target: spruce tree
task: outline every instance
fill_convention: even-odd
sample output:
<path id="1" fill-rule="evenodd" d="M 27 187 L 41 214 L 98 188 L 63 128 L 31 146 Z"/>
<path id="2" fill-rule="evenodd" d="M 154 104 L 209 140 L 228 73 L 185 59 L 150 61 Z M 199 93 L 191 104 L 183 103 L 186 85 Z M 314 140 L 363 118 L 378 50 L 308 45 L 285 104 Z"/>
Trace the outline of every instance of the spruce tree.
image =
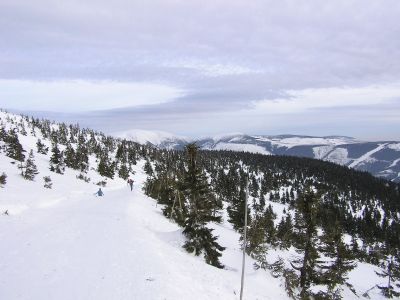
<path id="1" fill-rule="evenodd" d="M 317 230 L 317 204 L 320 197 L 312 191 L 311 187 L 308 186 L 304 192 L 298 198 L 295 205 L 294 244 L 296 248 L 296 252 L 300 255 L 298 258 L 291 262 L 292 267 L 299 272 L 298 275 L 298 279 L 300 290 L 299 296 L 301 300 L 309 299 L 313 294 L 310 289 L 310 285 L 317 283 L 321 274 L 318 265 L 319 254 L 317 246 L 318 241 Z"/>
<path id="2" fill-rule="evenodd" d="M 321 282 L 329 287 L 327 293 L 319 293 L 326 299 L 342 299 L 341 293 L 343 285 L 347 285 L 351 290 L 354 290 L 350 283 L 346 283 L 347 275 L 355 266 L 353 261 L 354 257 L 349 248 L 343 241 L 343 232 L 341 224 L 337 220 L 334 225 L 325 229 L 321 239 L 323 244 L 320 248 L 325 257 L 329 258 L 331 260 L 326 262 L 322 267 L 323 273 L 321 276 Z"/>
<path id="3" fill-rule="evenodd" d="M 2 187 L 6 184 L 7 180 L 5 179 L 7 179 L 7 175 L 3 172 L 0 176 L 0 187 Z"/>
<path id="4" fill-rule="evenodd" d="M 76 152 L 76 159 L 77 169 L 78 169 L 82 172 L 80 173 L 85 173 L 87 172 L 89 168 L 89 164 L 88 149 L 84 145 L 79 142 Z"/>
<path id="5" fill-rule="evenodd" d="M 188 238 L 183 247 L 189 252 L 199 256 L 203 252 L 207 263 L 220 268 L 224 268 L 219 259 L 221 253 L 225 248 L 219 245 L 216 237 L 212 235 L 213 229 L 208 228 L 207 225 L 210 222 L 220 222 L 222 217 L 213 215 L 215 201 L 206 177 L 202 169 L 198 164 L 197 158 L 198 146 L 195 144 L 190 144 L 186 146 L 187 158 L 187 169 L 184 176 L 181 188 L 182 192 L 186 199 L 188 208 L 187 213 L 185 217 L 183 234 Z"/>
<path id="6" fill-rule="evenodd" d="M 124 164 L 122 164 L 119 169 L 118 173 L 119 177 L 125 180 L 127 180 L 129 177 L 129 171 L 128 167 Z"/>
<path id="7" fill-rule="evenodd" d="M 245 203 L 246 191 L 245 193 L 246 188 L 245 184 L 241 184 L 238 191 L 232 194 L 231 202 L 227 209 L 229 219 L 228 220 L 233 226 L 234 229 L 240 232 L 243 232 L 244 226 L 245 216 L 244 218 L 245 212 Z M 248 206 L 247 211 L 247 218 L 250 225 L 251 219 L 250 210 Z"/>
<path id="8" fill-rule="evenodd" d="M 292 245 L 293 241 L 293 223 L 292 219 L 291 214 L 287 214 L 285 218 L 285 215 L 281 220 L 277 227 L 276 235 L 279 242 L 279 244 L 280 248 L 287 249 Z"/>
<path id="9" fill-rule="evenodd" d="M 110 161 L 107 152 L 106 152 L 101 155 L 97 170 L 101 176 L 103 176 L 113 179 L 115 172 L 115 163 Z"/>
<path id="10" fill-rule="evenodd" d="M 44 187 L 50 189 L 52 188 L 52 184 L 53 184 L 51 180 L 50 176 L 45 176 L 43 177 L 44 183 Z"/>
<path id="11" fill-rule="evenodd" d="M 276 220 L 276 214 L 274 213 L 271 205 L 269 205 L 263 215 L 264 223 L 265 225 L 264 230 L 266 238 L 266 242 L 269 244 L 274 246 L 276 243 L 276 229 L 274 223 L 275 218 Z"/>
<path id="12" fill-rule="evenodd" d="M 388 298 L 396 298 L 400 297 L 400 253 L 398 249 L 394 249 L 389 246 L 386 241 L 385 249 L 383 250 L 385 254 L 383 263 L 380 271 L 375 273 L 380 277 L 384 278 L 388 281 L 386 285 L 378 285 L 378 287 L 381 291 L 384 296 Z"/>
<path id="13" fill-rule="evenodd" d="M 50 171 L 61 174 L 63 174 L 65 170 L 65 166 L 63 154 L 59 149 L 57 144 L 53 144 L 52 151 L 52 155 L 50 159 Z"/>
<path id="14" fill-rule="evenodd" d="M 261 260 L 258 264 L 262 265 L 264 261 L 264 257 L 266 253 L 267 249 L 267 244 L 266 246 L 267 240 L 265 231 L 266 225 L 266 220 L 261 213 L 257 213 L 252 219 L 249 224 L 247 234 L 247 238 L 246 253 L 248 254 L 257 260 Z"/>
<path id="15" fill-rule="evenodd" d="M 48 150 L 48 146 L 47 148 L 44 143 L 42 143 L 41 139 L 38 139 L 36 144 L 37 148 L 37 152 L 41 154 L 47 155 L 49 148 Z"/>
<path id="16" fill-rule="evenodd" d="M 7 136 L 8 136 L 4 126 L 1 123 L 0 126 L 0 141 L 6 141 Z"/>
<path id="17" fill-rule="evenodd" d="M 25 163 L 23 165 L 22 170 L 22 174 L 21 174 L 25 179 L 30 180 L 32 181 L 39 172 L 38 173 L 37 167 L 34 161 L 34 157 L 33 150 L 30 150 L 29 156 Z"/>
<path id="18" fill-rule="evenodd" d="M 73 169 L 78 169 L 78 163 L 76 158 L 76 154 L 74 149 L 70 143 L 68 141 L 67 146 L 64 152 L 65 159 L 64 160 L 66 166 Z"/>
<path id="19" fill-rule="evenodd" d="M 22 153 L 25 152 L 25 151 L 19 141 L 18 136 L 15 132 L 14 130 L 10 130 L 6 138 L 6 155 L 11 158 L 17 161 L 22 162 L 25 160 L 25 155 Z"/>
<path id="20" fill-rule="evenodd" d="M 144 166 L 144 169 L 145 173 L 149 176 L 153 176 L 154 172 L 150 162 L 147 158 Z"/>

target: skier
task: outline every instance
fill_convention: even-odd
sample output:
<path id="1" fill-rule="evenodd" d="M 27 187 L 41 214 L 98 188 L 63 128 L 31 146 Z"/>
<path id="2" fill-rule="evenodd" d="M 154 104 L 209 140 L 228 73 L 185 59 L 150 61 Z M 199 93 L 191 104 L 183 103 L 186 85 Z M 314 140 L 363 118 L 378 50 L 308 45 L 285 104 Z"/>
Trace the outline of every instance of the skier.
<path id="1" fill-rule="evenodd" d="M 101 189 L 100 187 L 99 190 L 94 194 L 98 196 L 103 196 L 104 194 L 102 190 Z"/>
<path id="2" fill-rule="evenodd" d="M 132 192 L 133 189 L 133 182 L 134 182 L 130 177 L 128 180 L 128 184 L 129 184 Z"/>

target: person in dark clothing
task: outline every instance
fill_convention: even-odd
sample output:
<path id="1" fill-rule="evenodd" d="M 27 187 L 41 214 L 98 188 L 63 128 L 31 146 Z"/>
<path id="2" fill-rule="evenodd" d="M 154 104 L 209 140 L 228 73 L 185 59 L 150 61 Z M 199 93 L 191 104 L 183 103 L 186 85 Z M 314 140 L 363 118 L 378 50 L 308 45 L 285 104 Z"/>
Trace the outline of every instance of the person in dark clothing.
<path id="1" fill-rule="evenodd" d="M 133 182 L 134 182 L 130 177 L 128 180 L 128 183 L 131 189 L 132 192 L 133 189 Z"/>

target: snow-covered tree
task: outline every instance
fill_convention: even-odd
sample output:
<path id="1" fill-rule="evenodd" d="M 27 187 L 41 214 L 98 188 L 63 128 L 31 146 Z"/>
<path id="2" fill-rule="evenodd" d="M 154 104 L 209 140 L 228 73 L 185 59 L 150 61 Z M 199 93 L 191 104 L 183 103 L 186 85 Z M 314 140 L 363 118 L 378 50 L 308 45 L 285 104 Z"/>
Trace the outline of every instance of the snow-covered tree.
<path id="1" fill-rule="evenodd" d="M 63 174 L 65 170 L 65 166 L 63 154 L 59 149 L 57 144 L 53 144 L 52 151 L 52 155 L 50 159 L 50 169 L 51 171 L 56 173 Z"/>
<path id="2" fill-rule="evenodd" d="M 321 275 L 321 272 L 318 265 L 318 260 L 320 256 L 318 249 L 317 220 L 317 205 L 319 197 L 310 187 L 307 187 L 305 191 L 300 195 L 296 202 L 295 209 L 294 236 L 294 245 L 299 256 L 291 262 L 293 268 L 297 273 L 300 291 L 299 295 L 300 299 L 306 299 L 310 298 L 314 295 L 310 289 L 311 285 L 316 284 Z"/>
<path id="3" fill-rule="evenodd" d="M 25 163 L 22 164 L 22 174 L 21 174 L 25 179 L 30 180 L 34 180 L 35 176 L 38 174 L 39 174 L 37 167 L 34 161 L 34 157 L 33 150 L 30 150 L 30 152 L 28 158 Z"/>
<path id="4" fill-rule="evenodd" d="M 14 130 L 10 130 L 5 140 L 7 145 L 6 148 L 6 155 L 11 158 L 17 161 L 23 162 L 25 159 L 25 155 L 22 153 L 25 152 L 25 151 L 19 141 L 18 136 Z"/>
<path id="5" fill-rule="evenodd" d="M 0 176 L 0 187 L 3 187 L 6 183 L 7 175 L 3 172 Z"/>
<path id="6" fill-rule="evenodd" d="M 51 179 L 50 176 L 45 176 L 43 177 L 44 183 L 44 187 L 50 189 L 52 188 L 52 184 L 53 184 Z"/>
<path id="7" fill-rule="evenodd" d="M 47 155 L 49 149 L 45 145 L 41 140 L 42 139 L 38 139 L 36 144 L 37 148 L 37 152 L 41 154 Z"/>
<path id="8" fill-rule="evenodd" d="M 188 209 L 185 217 L 183 234 L 188 238 L 183 247 L 189 252 L 199 256 L 203 252 L 207 263 L 222 269 L 223 267 L 219 260 L 221 253 L 225 248 L 218 244 L 217 239 L 212 233 L 213 229 L 208 228 L 206 225 L 210 222 L 220 222 L 222 217 L 213 215 L 215 201 L 214 196 L 211 191 L 207 178 L 202 169 L 198 164 L 197 157 L 198 146 L 195 144 L 190 144 L 186 146 L 187 158 L 187 169 L 184 175 L 182 186 L 182 191 L 185 197 Z"/>

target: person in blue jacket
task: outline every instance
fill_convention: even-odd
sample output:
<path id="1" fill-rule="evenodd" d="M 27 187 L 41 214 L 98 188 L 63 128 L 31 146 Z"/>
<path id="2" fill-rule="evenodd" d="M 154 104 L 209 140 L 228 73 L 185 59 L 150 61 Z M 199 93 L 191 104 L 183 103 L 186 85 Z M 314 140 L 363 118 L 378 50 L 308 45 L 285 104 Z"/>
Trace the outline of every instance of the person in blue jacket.
<path id="1" fill-rule="evenodd" d="M 99 190 L 94 194 L 98 196 L 103 196 L 104 194 L 102 190 L 101 189 L 100 187 Z"/>

